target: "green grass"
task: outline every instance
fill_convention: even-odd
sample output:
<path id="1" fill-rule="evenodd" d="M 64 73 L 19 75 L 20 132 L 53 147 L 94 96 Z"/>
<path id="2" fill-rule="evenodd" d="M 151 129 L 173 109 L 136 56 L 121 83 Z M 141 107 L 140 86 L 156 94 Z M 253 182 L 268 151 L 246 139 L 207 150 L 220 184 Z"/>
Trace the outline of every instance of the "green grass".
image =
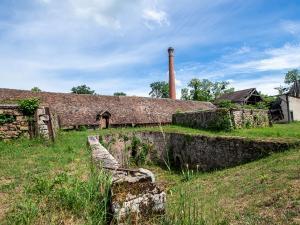
<path id="1" fill-rule="evenodd" d="M 147 168 L 156 173 L 157 182 L 161 185 L 164 186 L 168 194 L 168 198 L 167 217 L 163 220 L 165 224 L 254 224 L 300 224 L 300 149 L 274 154 L 267 158 L 233 168 L 207 173 L 192 173 L 188 179 L 186 174 L 171 172 L 152 166 Z"/>
<path id="2" fill-rule="evenodd" d="M 70 132 L 68 133 L 61 133 L 55 144 L 45 143 L 39 140 L 29 140 L 23 139 L 5 143 L 0 141 L 0 224 L 104 224 L 106 214 L 107 190 L 111 179 L 101 172 L 96 172 L 90 162 L 90 153 L 86 146 L 86 134 L 82 132 Z M 99 191 L 99 183 L 102 187 L 102 192 Z"/>
<path id="3" fill-rule="evenodd" d="M 22 139 L 0 144 L 0 224 L 104 224 L 106 215 L 107 189 L 111 179 L 100 172 L 96 172 L 91 165 L 90 153 L 86 145 L 87 134 L 99 134 L 148 130 L 153 131 L 159 131 L 158 127 L 154 128 L 121 128 L 98 131 L 61 132 L 55 144 L 45 143 L 39 140 L 30 140 Z M 158 183 L 166 189 L 168 198 L 167 215 L 161 218 L 153 218 L 152 224 L 174 225 L 220 224 L 300 224 L 300 148 L 290 151 L 274 154 L 267 158 L 247 164 L 224 170 L 207 173 L 197 173 L 193 171 L 175 172 L 166 170 L 156 166 L 149 167 L 156 175 Z M 173 126 L 162 127 L 167 132 L 180 132 L 194 134 L 246 136 L 252 138 L 278 138 L 291 139 L 300 138 L 299 122 L 287 125 L 276 125 L 272 128 L 242 130 L 238 130 L 231 133 L 217 133 Z"/>
<path id="4" fill-rule="evenodd" d="M 137 132 L 140 131 L 153 131 L 170 133 L 174 132 L 175 133 L 179 133 L 199 135 L 216 136 L 230 136 L 245 137 L 251 139 L 280 139 L 291 140 L 300 139 L 300 122 L 295 122 L 288 124 L 275 124 L 271 127 L 259 128 L 243 129 L 239 129 L 228 132 L 220 132 L 205 130 L 195 129 L 191 128 L 172 125 L 163 126 L 162 128 L 158 127 L 139 127 L 133 128 L 129 127 L 125 128 L 114 128 L 106 130 L 101 131 L 102 134 L 115 133 Z"/>

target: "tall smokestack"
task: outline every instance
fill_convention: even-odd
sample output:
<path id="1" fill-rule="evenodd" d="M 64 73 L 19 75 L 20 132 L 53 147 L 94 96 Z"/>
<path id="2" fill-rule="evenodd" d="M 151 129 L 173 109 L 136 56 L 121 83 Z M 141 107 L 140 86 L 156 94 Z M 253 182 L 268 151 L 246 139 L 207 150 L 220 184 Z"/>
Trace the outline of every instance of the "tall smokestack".
<path id="1" fill-rule="evenodd" d="M 176 99 L 176 95 L 175 80 L 174 63 L 174 48 L 170 47 L 168 48 L 169 58 L 169 97 L 172 99 Z"/>

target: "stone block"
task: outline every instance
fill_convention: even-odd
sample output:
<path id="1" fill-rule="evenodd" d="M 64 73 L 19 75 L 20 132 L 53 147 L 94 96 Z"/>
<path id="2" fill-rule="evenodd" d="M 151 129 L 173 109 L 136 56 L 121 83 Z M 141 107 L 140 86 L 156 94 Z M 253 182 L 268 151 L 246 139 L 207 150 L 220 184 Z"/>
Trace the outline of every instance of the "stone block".
<path id="1" fill-rule="evenodd" d="M 111 190 L 112 195 L 111 204 L 111 209 L 113 216 L 113 223 L 118 224 L 126 224 L 129 218 L 134 223 L 138 224 L 139 219 L 144 221 L 149 219 L 155 214 L 161 214 L 165 213 L 166 193 L 160 189 L 152 180 L 153 174 L 149 171 L 148 173 L 141 172 L 145 169 L 141 169 L 137 171 L 124 176 L 120 179 L 117 179 L 113 182 Z M 116 174 L 112 177 L 115 178 Z M 152 174 L 152 175 L 149 175 L 149 172 Z"/>
<path id="2" fill-rule="evenodd" d="M 26 117 L 24 116 L 19 115 L 21 116 L 16 116 L 16 121 L 26 121 Z"/>
<path id="3" fill-rule="evenodd" d="M 22 131 L 28 131 L 29 129 L 29 127 L 27 126 L 21 126 L 20 129 Z"/>
<path id="4" fill-rule="evenodd" d="M 46 125 L 39 125 L 39 129 L 42 130 L 48 130 L 48 126 Z"/>
<path id="5" fill-rule="evenodd" d="M 106 171 L 112 175 L 111 198 L 110 210 L 112 214 L 112 220 L 110 224 L 126 224 L 129 218 L 134 224 L 141 224 L 151 218 L 155 214 L 163 214 L 165 211 L 166 195 L 164 191 L 155 184 L 155 179 L 153 173 L 150 171 L 142 168 L 133 170 L 121 168 L 119 163 L 99 142 L 99 138 L 92 136 L 88 136 L 88 143 L 92 150 L 92 158 L 95 164 L 106 170 Z"/>
<path id="6" fill-rule="evenodd" d="M 45 113 L 45 108 L 38 108 L 37 111 L 37 115 L 44 115 Z"/>
<path id="7" fill-rule="evenodd" d="M 39 116 L 39 120 L 45 121 L 49 121 L 50 117 L 49 119 L 49 115 L 41 115 L 43 116 Z"/>

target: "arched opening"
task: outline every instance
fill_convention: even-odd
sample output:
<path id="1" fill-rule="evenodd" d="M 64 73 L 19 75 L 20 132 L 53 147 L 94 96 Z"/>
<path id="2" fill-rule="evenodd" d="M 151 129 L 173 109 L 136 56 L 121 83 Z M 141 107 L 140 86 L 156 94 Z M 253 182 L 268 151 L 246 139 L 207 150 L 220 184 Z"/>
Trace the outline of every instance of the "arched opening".
<path id="1" fill-rule="evenodd" d="M 96 118 L 96 122 L 97 120 L 99 124 L 99 128 L 101 129 L 105 128 L 105 129 L 109 128 L 110 124 L 110 122 L 111 114 L 107 111 L 101 111 L 97 114 Z"/>

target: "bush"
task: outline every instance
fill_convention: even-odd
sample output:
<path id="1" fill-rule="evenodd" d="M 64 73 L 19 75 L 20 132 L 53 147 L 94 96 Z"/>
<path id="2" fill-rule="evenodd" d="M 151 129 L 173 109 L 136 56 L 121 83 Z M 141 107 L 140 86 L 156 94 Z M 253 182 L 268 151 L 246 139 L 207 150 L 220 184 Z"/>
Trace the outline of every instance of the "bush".
<path id="1" fill-rule="evenodd" d="M 4 114 L 0 114 L 0 125 L 2 125 L 6 123 L 11 123 L 15 121 L 16 121 L 16 116 Z"/>
<path id="2" fill-rule="evenodd" d="M 32 117 L 39 106 L 39 99 L 35 98 L 29 98 L 27 99 L 23 99 L 18 101 L 18 105 L 20 106 L 21 110 L 22 111 L 24 115 Z"/>
<path id="3" fill-rule="evenodd" d="M 233 129 L 233 127 L 231 117 L 228 109 L 224 109 L 222 110 L 218 110 L 216 116 L 214 120 L 210 121 L 207 128 L 210 130 L 217 131 L 232 131 Z"/>
<path id="4" fill-rule="evenodd" d="M 234 107 L 235 105 L 235 104 L 231 102 L 233 101 L 228 100 L 220 100 L 215 103 L 219 108 L 225 108 L 229 109 Z"/>

